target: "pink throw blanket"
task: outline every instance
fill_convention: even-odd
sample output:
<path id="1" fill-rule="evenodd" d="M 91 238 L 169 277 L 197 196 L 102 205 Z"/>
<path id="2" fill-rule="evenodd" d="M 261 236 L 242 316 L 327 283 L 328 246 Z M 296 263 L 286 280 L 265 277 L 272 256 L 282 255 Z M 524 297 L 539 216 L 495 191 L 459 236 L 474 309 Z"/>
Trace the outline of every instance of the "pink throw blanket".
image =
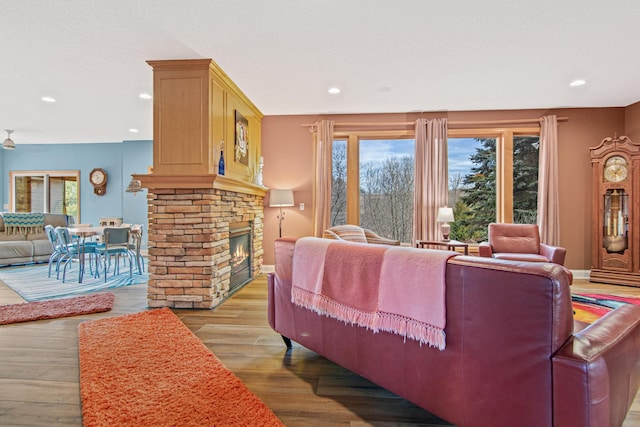
<path id="1" fill-rule="evenodd" d="M 382 330 L 413 339 L 441 350 L 445 349 L 445 273 L 447 260 L 456 254 L 450 251 L 429 250 L 392 246 L 367 244 L 315 238 L 301 238 L 296 243 L 293 258 L 292 287 L 292 302 L 297 305 L 351 324 L 355 324 L 378 332 Z"/>

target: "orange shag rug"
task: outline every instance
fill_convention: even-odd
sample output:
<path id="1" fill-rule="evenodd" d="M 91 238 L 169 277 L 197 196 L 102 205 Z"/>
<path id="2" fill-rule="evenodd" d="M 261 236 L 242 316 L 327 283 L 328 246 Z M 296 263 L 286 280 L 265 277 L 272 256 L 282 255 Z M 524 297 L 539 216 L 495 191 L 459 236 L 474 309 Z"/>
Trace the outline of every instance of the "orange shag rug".
<path id="1" fill-rule="evenodd" d="M 80 380 L 83 422 L 84 427 L 103 426 L 181 426 L 284 426 L 273 412 L 218 360 L 214 354 L 166 307 L 129 315 L 84 322 L 79 325 Z"/>
<path id="2" fill-rule="evenodd" d="M 37 302 L 31 302 L 0 306 L 0 325 L 21 322 L 73 316 L 92 313 L 105 312 L 112 309 L 115 297 L 113 293 L 102 293 L 98 294 Z"/>

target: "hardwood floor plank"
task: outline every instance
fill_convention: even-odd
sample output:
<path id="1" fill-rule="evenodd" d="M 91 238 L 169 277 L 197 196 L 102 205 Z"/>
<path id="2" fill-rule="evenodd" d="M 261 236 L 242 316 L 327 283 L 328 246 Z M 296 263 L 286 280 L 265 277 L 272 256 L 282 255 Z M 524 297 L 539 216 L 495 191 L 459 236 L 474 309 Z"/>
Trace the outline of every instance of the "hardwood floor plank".
<path id="1" fill-rule="evenodd" d="M 70 378 L 70 381 L 52 381 L 17 379 L 10 379 L 0 378 L 0 401 L 7 401 L 39 403 L 74 404 L 80 404 L 79 391 L 79 385 L 75 378 Z"/>
<path id="2" fill-rule="evenodd" d="M 15 402 L 15 404 L 8 408 L 3 405 L 0 408 L 0 425 L 5 426 L 17 426 L 32 427 L 37 426 L 64 427 L 76 427 L 82 425 L 81 413 L 79 404 L 42 403 L 26 402 Z"/>

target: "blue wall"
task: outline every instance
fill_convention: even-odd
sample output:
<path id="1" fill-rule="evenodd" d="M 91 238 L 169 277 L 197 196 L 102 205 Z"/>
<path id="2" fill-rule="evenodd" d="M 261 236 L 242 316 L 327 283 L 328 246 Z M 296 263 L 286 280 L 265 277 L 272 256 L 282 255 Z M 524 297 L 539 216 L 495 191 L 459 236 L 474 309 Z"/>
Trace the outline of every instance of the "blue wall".
<path id="1" fill-rule="evenodd" d="M 145 228 L 144 241 L 146 247 L 146 231 L 148 230 L 146 189 L 134 195 L 125 191 L 132 174 L 147 174 L 147 168 L 153 164 L 153 141 L 125 141 L 121 143 L 56 144 L 28 145 L 17 145 L 15 151 L 0 150 L 0 163 L 1 167 L 0 180 L 2 207 L 9 202 L 9 171 L 47 170 L 80 170 L 80 222 L 98 224 L 100 217 L 122 217 L 124 222 L 129 223 L 143 224 Z M 102 196 L 94 194 L 93 187 L 89 181 L 89 172 L 96 167 L 102 168 L 107 172 L 108 178 L 106 194 Z"/>

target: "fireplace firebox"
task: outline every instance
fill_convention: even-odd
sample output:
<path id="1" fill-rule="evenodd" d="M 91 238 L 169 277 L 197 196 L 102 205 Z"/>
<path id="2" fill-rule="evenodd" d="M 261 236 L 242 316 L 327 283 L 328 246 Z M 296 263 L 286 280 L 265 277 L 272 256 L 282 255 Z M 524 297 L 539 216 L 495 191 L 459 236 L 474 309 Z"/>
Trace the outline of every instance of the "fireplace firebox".
<path id="1" fill-rule="evenodd" d="M 238 290 L 245 284 L 251 280 L 252 276 L 252 271 L 251 267 L 252 263 L 252 222 L 239 222 L 230 224 L 229 228 L 230 250 L 230 268 L 231 266 L 229 292 L 230 294 Z"/>

